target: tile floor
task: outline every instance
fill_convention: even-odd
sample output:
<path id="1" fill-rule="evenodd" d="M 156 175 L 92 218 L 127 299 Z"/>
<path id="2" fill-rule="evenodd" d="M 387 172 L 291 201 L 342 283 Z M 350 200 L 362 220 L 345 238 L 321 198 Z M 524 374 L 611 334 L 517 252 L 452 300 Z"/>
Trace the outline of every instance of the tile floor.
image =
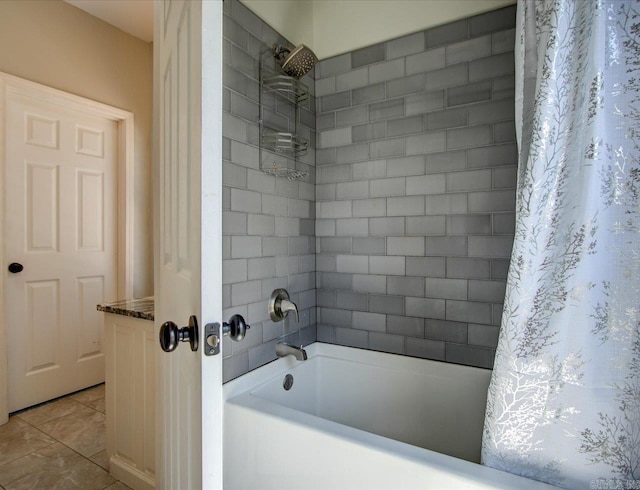
<path id="1" fill-rule="evenodd" d="M 11 416 L 8 423 L 0 427 L 0 490 L 103 490 L 125 490 L 130 488 L 109 475 L 105 447 L 106 442 L 105 423 L 105 390 L 102 384 L 17 413 Z"/>

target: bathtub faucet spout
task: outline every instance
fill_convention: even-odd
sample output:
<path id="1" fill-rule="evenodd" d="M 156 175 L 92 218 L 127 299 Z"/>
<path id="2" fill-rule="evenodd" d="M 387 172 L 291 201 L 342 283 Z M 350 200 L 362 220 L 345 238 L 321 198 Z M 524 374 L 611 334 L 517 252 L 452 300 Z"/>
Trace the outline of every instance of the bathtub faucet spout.
<path id="1" fill-rule="evenodd" d="M 305 350 L 301 347 L 297 347 L 290 344 L 286 342 L 278 342 L 276 346 L 276 353 L 278 357 L 284 357 L 288 355 L 292 355 L 299 361 L 303 361 L 307 360 L 307 354 Z"/>

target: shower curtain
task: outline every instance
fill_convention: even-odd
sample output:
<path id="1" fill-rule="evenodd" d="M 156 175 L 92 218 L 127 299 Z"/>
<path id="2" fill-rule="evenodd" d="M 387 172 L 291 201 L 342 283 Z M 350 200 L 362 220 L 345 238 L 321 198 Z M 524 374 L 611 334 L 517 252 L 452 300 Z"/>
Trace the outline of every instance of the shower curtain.
<path id="1" fill-rule="evenodd" d="M 516 116 L 519 151 L 516 234 L 508 278 L 502 325 L 489 392 L 481 458 L 485 465 L 571 489 L 598 488 L 640 489 L 640 29 L 640 0 L 520 0 L 517 8 L 516 63 Z"/>

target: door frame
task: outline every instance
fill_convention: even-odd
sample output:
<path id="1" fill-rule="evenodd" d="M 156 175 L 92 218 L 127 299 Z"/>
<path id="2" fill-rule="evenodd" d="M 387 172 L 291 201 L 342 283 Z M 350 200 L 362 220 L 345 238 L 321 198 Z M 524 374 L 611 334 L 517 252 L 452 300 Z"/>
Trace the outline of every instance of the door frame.
<path id="1" fill-rule="evenodd" d="M 131 298 L 133 293 L 134 232 L 134 211 L 133 207 L 134 177 L 134 114 L 130 112 L 2 72 L 0 72 L 0 190 L 5 189 L 5 101 L 8 93 L 20 93 L 39 100 L 60 105 L 65 108 L 113 120 L 118 124 L 117 181 L 117 230 L 118 234 L 117 247 L 117 293 L 119 299 Z M 4 281 L 0 281 L 0 320 L 0 373 L 4 373 L 0 378 L 0 426 L 8 421 L 8 378 L 7 335 L 5 321 L 5 300 Z M 4 198 L 0 198 L 0 258 L 4 268 L 5 215 Z"/>

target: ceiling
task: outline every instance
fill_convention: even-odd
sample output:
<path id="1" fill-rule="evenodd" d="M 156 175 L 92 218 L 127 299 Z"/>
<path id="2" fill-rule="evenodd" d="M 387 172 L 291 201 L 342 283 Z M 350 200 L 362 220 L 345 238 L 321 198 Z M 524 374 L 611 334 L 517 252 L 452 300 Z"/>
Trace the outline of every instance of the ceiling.
<path id="1" fill-rule="evenodd" d="M 147 42 L 153 42 L 153 0 L 64 0 L 69 3 L 131 35 Z"/>

